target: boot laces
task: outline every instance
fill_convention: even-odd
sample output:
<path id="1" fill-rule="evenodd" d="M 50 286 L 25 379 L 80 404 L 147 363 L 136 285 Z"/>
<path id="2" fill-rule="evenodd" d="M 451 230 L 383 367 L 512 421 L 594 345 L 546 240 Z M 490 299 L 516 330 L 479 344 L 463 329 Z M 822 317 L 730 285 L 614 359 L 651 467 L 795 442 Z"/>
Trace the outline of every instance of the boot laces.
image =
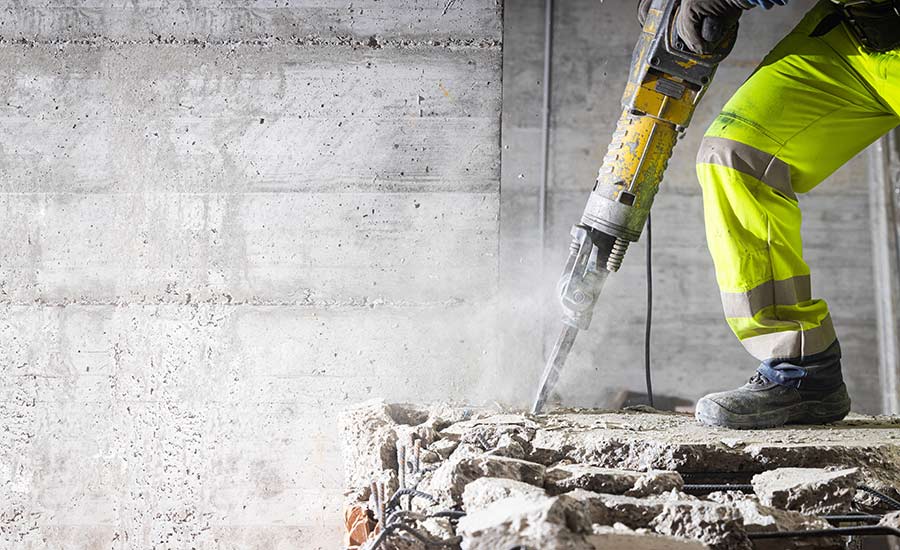
<path id="1" fill-rule="evenodd" d="M 747 384 L 751 386 L 757 387 L 770 385 L 772 382 L 767 378 L 759 372 L 755 372 L 753 376 L 748 380 Z"/>

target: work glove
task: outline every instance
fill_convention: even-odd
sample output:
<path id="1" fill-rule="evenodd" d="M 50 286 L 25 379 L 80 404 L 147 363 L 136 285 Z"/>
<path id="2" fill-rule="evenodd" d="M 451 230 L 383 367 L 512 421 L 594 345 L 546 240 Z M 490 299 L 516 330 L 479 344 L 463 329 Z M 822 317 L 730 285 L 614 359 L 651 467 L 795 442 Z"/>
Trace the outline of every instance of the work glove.
<path id="1" fill-rule="evenodd" d="M 743 11 L 759 5 L 775 2 L 785 2 L 785 0 L 683 0 L 676 15 L 675 26 L 678 35 L 689 50 L 699 54 L 711 54 L 715 47 L 737 23 Z"/>

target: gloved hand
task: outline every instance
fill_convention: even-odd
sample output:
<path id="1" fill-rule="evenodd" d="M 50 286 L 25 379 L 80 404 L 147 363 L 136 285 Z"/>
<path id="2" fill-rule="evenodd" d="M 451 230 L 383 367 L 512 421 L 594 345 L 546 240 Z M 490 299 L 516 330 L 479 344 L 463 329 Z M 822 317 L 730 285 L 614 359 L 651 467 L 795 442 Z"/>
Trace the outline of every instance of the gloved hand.
<path id="1" fill-rule="evenodd" d="M 683 0 L 676 16 L 675 25 L 677 33 L 691 51 L 701 54 L 710 54 L 717 42 L 723 38 L 726 32 L 736 25 L 743 11 L 752 8 L 759 2 L 785 1 L 783 0 Z M 705 19 L 711 20 L 704 24 Z M 710 36 L 717 33 L 719 36 Z"/>

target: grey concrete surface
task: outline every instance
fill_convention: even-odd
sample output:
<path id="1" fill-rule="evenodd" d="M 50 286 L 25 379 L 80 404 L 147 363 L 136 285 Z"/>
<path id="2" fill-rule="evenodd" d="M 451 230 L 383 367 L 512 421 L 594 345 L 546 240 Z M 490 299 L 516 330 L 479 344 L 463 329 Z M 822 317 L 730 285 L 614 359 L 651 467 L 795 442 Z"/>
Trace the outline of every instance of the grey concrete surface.
<path id="1" fill-rule="evenodd" d="M 347 404 L 377 395 L 398 400 L 469 399 L 496 358 L 492 298 L 497 292 L 501 70 L 501 5 L 494 0 L 204 1 L 179 2 L 83 0 L 63 3 L 15 1 L 0 10 L 0 323 L 0 549 L 335 548 L 340 544 L 342 475 L 334 415 Z"/>
<path id="2" fill-rule="evenodd" d="M 637 30 L 634 2 L 575 0 L 556 3 L 553 72 L 548 236 L 543 273 L 540 268 L 537 205 L 540 176 L 540 128 L 544 1 L 524 0 L 506 9 L 504 33 L 504 88 L 501 226 L 501 259 L 504 297 L 524 297 L 507 318 L 515 336 L 504 341 L 503 352 L 507 399 L 528 402 L 543 366 L 535 358 L 559 329 L 552 315 L 541 328 L 542 302 L 556 305 L 551 293 L 567 254 L 569 227 L 578 220 L 620 112 L 620 99 Z M 708 392 L 741 385 L 755 369 L 755 361 L 745 353 L 723 321 L 717 287 L 704 236 L 701 197 L 694 170 L 694 158 L 705 128 L 766 52 L 784 36 L 814 2 L 807 0 L 792 2 L 788 8 L 769 11 L 755 10 L 744 16 L 738 45 L 718 72 L 684 139 L 679 142 L 654 207 L 654 322 L 653 341 L 654 388 L 657 392 L 694 399 Z M 869 230 L 865 155 L 860 155 L 802 199 L 805 256 L 811 266 L 814 294 L 828 300 L 844 352 L 846 376 L 856 411 L 879 412 L 881 408 L 871 242 Z M 619 387 L 643 391 L 643 331 L 645 300 L 644 241 L 632 246 L 620 272 L 609 278 L 590 331 L 579 336 L 559 387 L 566 404 L 601 407 Z"/>

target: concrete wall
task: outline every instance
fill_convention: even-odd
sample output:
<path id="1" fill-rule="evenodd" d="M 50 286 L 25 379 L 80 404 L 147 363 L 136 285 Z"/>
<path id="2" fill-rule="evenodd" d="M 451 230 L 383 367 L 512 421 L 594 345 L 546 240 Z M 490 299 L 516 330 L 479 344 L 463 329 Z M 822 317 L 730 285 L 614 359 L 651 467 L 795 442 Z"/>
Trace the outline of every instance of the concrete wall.
<path id="1" fill-rule="evenodd" d="M 0 547 L 56 549 L 239 548 L 336 548 L 339 542 L 342 471 L 333 429 L 337 409 L 369 397 L 427 400 L 467 397 L 495 359 L 488 303 L 497 289 L 501 6 L 494 0 L 300 0 L 289 2 L 83 0 L 63 3 L 16 2 L 0 12 L 0 334 Z"/>
<path id="2" fill-rule="evenodd" d="M 537 203 L 540 178 L 540 126 L 544 4 L 542 0 L 524 0 L 506 8 L 505 27 L 502 192 L 502 266 L 505 295 L 527 297 L 545 293 L 544 299 L 555 305 L 547 290 L 552 289 L 567 254 L 568 230 L 579 218 L 620 111 L 620 100 L 638 28 L 633 1 L 599 3 L 593 0 L 564 0 L 556 3 L 553 66 L 549 233 L 543 281 L 535 267 L 539 262 Z M 687 134 L 677 147 L 653 211 L 655 283 L 653 352 L 655 391 L 694 399 L 708 392 L 741 385 L 755 369 L 755 361 L 745 353 L 724 323 L 712 265 L 705 244 L 700 193 L 693 166 L 700 138 L 713 117 L 770 48 L 785 34 L 814 2 L 807 0 L 792 2 L 789 8 L 747 13 L 736 49 L 721 67 Z M 869 232 L 865 156 L 861 155 L 799 201 L 804 212 L 805 254 L 811 266 L 814 294 L 828 300 L 845 355 L 845 368 L 856 411 L 880 411 L 871 243 Z M 609 278 L 591 330 L 580 336 L 559 387 L 568 404 L 589 405 L 606 403 L 610 391 L 622 388 L 643 391 L 644 255 L 643 242 L 633 245 L 620 272 Z M 507 394 L 511 400 L 531 395 L 540 370 L 541 314 L 537 299 L 528 299 L 508 320 L 517 328 L 516 337 L 504 345 L 510 384 Z M 543 331 L 543 339 L 555 337 L 557 321 L 552 315 Z M 524 367 L 527 377 L 515 372 Z"/>

